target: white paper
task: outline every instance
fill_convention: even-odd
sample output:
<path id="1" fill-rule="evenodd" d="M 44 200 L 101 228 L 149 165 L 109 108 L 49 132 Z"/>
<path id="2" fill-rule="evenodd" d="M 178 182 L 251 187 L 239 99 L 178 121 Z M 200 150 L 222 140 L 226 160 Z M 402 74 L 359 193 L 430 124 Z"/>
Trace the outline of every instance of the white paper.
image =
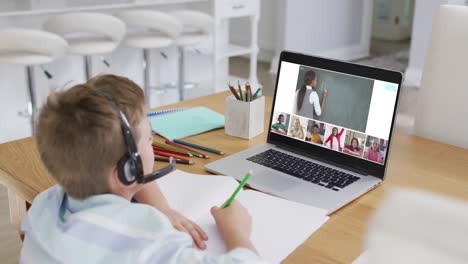
<path id="1" fill-rule="evenodd" d="M 274 263 L 278 263 L 284 259 L 300 245 L 322 225 L 328 220 L 327 212 L 323 209 L 318 208 L 290 201 L 269 195 L 257 191 L 249 190 L 242 193 L 238 199 L 248 210 L 252 217 L 253 226 L 251 239 L 259 253 L 265 259 Z"/>
<path id="2" fill-rule="evenodd" d="M 211 215 L 210 210 L 212 206 L 221 206 L 237 186 L 238 184 L 236 180 L 230 177 L 225 176 L 203 175 L 190 174 L 182 171 L 177 170 L 156 181 L 158 184 L 169 203 L 172 208 L 182 213 L 187 217 L 193 220 L 196 220 L 204 215 Z"/>
<path id="3" fill-rule="evenodd" d="M 252 217 L 252 231 L 251 240 L 262 258 L 277 264 L 284 259 L 320 227 L 324 223 L 328 220 L 325 210 L 279 198 L 256 191 L 249 190 L 240 192 L 236 198 L 249 212 Z M 211 176 L 190 174 L 182 171 L 176 171 L 157 181 L 161 189 L 172 207 L 193 220 L 207 233 L 208 237 L 206 252 L 216 255 L 227 253 L 223 238 L 218 231 L 209 209 L 214 205 L 219 206 L 225 202 L 238 185 L 237 181 L 230 177 L 222 176 Z"/>

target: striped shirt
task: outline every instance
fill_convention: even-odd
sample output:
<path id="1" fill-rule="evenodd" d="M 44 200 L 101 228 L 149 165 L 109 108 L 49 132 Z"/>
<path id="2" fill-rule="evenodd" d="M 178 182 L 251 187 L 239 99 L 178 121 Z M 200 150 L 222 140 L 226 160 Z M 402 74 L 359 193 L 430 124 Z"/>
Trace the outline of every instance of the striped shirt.
<path id="1" fill-rule="evenodd" d="M 21 252 L 20 263 L 174 263 L 260 263 L 259 257 L 250 250 L 243 248 L 237 248 L 223 255 L 214 256 L 192 247 L 192 240 L 189 235 L 174 229 L 169 219 L 155 208 L 144 204 L 133 203 L 119 196 L 111 194 L 96 195 L 83 200 L 74 199 L 64 193 L 63 189 L 59 186 L 55 185 L 37 196 L 22 223 L 22 228 L 25 233 L 25 238 Z"/>

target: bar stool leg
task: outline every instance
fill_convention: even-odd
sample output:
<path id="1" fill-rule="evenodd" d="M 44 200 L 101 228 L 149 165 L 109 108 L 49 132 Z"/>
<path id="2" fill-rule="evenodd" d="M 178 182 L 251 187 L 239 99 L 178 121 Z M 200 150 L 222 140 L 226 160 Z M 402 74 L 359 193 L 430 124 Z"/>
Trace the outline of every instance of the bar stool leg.
<path id="1" fill-rule="evenodd" d="M 148 107 L 152 107 L 150 105 L 151 92 L 150 94 L 151 89 L 150 84 L 150 51 L 147 49 L 143 49 L 144 72 L 144 88 L 146 103 Z"/>
<path id="2" fill-rule="evenodd" d="M 37 111 L 37 107 L 36 94 L 34 82 L 34 67 L 32 66 L 27 66 L 26 69 L 27 81 L 29 93 L 30 101 L 28 108 L 28 111 L 30 115 L 31 125 L 31 130 L 32 134 L 34 134 L 35 128 L 35 120 Z"/>
<path id="3" fill-rule="evenodd" d="M 179 101 L 183 101 L 184 99 L 184 95 L 185 75 L 185 70 L 184 72 L 185 66 L 185 59 L 184 48 L 182 47 L 178 47 L 179 56 L 178 71 L 179 69 L 178 76 L 178 83 Z"/>
<path id="4" fill-rule="evenodd" d="M 86 81 L 90 79 L 92 74 L 92 63 L 91 56 L 87 55 L 84 56 L 84 57 L 85 75 Z"/>

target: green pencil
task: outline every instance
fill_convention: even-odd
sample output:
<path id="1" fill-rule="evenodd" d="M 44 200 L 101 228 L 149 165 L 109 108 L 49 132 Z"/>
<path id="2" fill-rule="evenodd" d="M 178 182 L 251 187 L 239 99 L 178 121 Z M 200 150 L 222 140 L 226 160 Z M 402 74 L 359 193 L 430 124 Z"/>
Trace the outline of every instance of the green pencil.
<path id="1" fill-rule="evenodd" d="M 250 177 L 252 173 L 252 171 L 249 171 L 244 177 L 243 179 L 233 193 L 229 198 L 222 206 L 222 208 L 225 208 L 229 206 L 235 198 L 236 196 L 239 192 L 245 185 L 247 181 Z"/>
<path id="2" fill-rule="evenodd" d="M 199 153 L 190 151 L 186 149 L 181 148 L 171 145 L 156 141 L 154 141 L 153 144 L 161 146 L 167 148 L 182 152 L 187 152 L 191 154 L 195 157 L 201 158 L 205 158 Z M 209 157 L 205 155 L 207 159 Z"/>
<path id="3" fill-rule="evenodd" d="M 252 100 L 256 99 L 258 94 L 260 93 L 261 89 L 262 88 L 258 88 L 255 93 L 254 92 L 253 99 Z"/>
<path id="4" fill-rule="evenodd" d="M 243 101 L 244 100 L 243 95 L 242 89 L 239 80 L 238 82 L 238 87 L 240 100 Z"/>
<path id="5" fill-rule="evenodd" d="M 154 145 L 158 145 L 166 148 L 172 149 L 178 151 L 191 153 L 193 156 L 193 153 L 185 149 L 179 148 L 171 145 L 156 141 L 153 142 Z"/>

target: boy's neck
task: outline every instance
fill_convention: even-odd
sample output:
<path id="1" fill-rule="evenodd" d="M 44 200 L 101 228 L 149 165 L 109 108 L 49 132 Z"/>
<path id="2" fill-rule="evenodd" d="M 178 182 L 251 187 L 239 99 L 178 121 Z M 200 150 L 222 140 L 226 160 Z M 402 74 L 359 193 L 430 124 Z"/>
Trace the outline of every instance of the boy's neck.
<path id="1" fill-rule="evenodd" d="M 110 193 L 121 197 L 127 200 L 131 201 L 132 199 L 140 189 L 141 188 L 127 188 L 123 189 L 117 188 L 115 189 L 111 188 L 110 191 Z"/>

